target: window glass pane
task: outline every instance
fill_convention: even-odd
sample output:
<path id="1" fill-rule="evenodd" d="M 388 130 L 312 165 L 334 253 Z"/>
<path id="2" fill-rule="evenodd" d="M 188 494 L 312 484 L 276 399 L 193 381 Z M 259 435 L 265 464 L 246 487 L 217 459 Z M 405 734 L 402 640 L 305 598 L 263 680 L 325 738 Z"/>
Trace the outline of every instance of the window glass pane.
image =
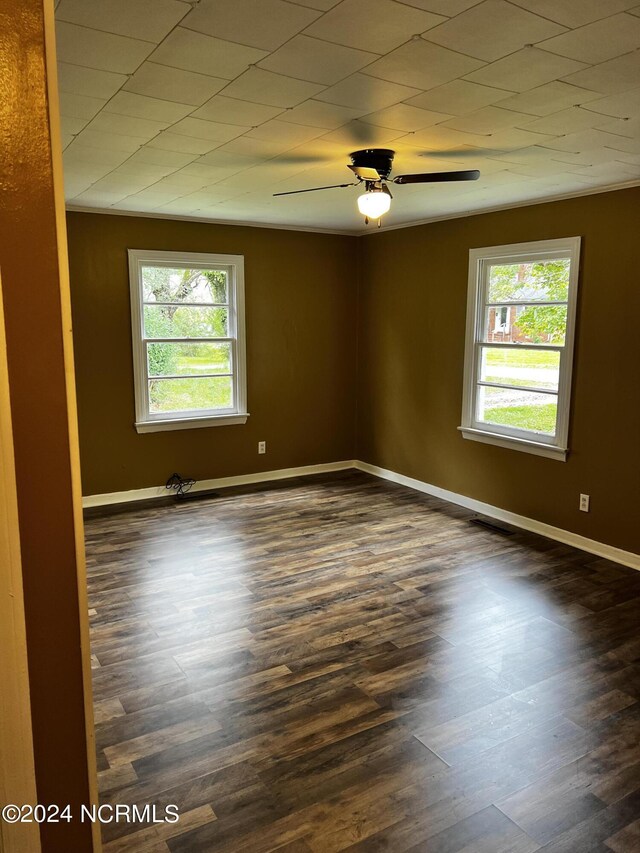
<path id="1" fill-rule="evenodd" d="M 228 289 L 227 272 L 223 270 L 202 270 L 186 268 L 172 268 L 161 266 L 143 266 L 142 271 L 143 296 L 144 302 L 222 303 L 228 303 Z"/>
<path id="2" fill-rule="evenodd" d="M 182 375 L 231 373 L 231 343 L 196 343 L 192 344 L 178 343 L 150 343 L 147 348 L 148 370 L 150 376 Z"/>
<path id="3" fill-rule="evenodd" d="M 560 353 L 556 351 L 544 350 L 515 346 L 513 347 L 492 347 L 482 348 L 480 377 L 482 381 L 553 390 L 558 391 L 560 360 Z"/>
<path id="4" fill-rule="evenodd" d="M 180 306 L 144 305 L 144 332 L 146 338 L 161 337 L 228 337 L 228 308 L 213 308 L 186 306 Z"/>
<path id="5" fill-rule="evenodd" d="M 505 264 L 491 264 L 489 271 L 489 282 L 487 302 L 532 301 L 566 301 L 568 296 L 570 260 L 566 258 L 552 260 L 521 262 Z"/>
<path id="6" fill-rule="evenodd" d="M 544 306 L 528 305 L 485 307 L 484 342 L 495 342 L 564 345 L 567 319 L 567 305 Z"/>
<path id="7" fill-rule="evenodd" d="M 552 435 L 556 433 L 557 399 L 555 395 L 535 393 L 524 391 L 478 386 L 477 420 L 492 424 L 508 426 L 528 431 Z"/>
<path id="8" fill-rule="evenodd" d="M 149 409 L 151 413 L 156 413 L 198 410 L 231 408 L 233 404 L 232 383 L 232 377 L 220 377 L 206 378 L 202 377 L 185 379 L 153 379 L 149 381 Z"/>

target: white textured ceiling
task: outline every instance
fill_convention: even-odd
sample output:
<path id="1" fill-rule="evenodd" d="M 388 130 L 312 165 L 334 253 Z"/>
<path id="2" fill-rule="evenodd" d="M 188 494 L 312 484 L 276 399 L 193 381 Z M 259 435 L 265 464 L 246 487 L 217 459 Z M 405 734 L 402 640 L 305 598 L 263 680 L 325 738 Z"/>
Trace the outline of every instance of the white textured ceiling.
<path id="1" fill-rule="evenodd" d="M 397 186 L 387 226 L 640 182 L 640 4 L 635 0 L 287 0 L 61 0 L 57 4 L 59 75 L 67 201 L 70 206 L 359 232 L 364 226 L 356 208 L 356 187 L 274 199 L 271 193 L 350 181 L 348 154 L 354 149 L 377 146 L 396 150 L 395 174 L 465 168 L 481 169 L 481 179 L 475 183 Z"/>

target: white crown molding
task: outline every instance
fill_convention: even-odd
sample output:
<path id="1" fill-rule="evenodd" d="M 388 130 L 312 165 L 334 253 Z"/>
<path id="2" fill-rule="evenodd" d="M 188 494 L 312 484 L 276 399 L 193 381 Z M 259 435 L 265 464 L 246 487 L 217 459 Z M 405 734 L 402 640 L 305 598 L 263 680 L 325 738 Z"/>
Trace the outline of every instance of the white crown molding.
<path id="1" fill-rule="evenodd" d="M 355 467 L 354 460 L 342 461 L 266 471 L 249 474 L 197 481 L 191 491 L 195 493 L 201 491 L 273 481 L 284 479 L 351 469 Z M 83 497 L 83 508 L 87 508 L 142 501 L 172 496 L 173 492 L 164 485 L 139 489 L 108 493 L 91 495 Z"/>
<path id="2" fill-rule="evenodd" d="M 354 464 L 355 468 L 371 475 L 414 489 L 522 529 L 551 539 L 640 571 L 640 555 L 614 547 L 563 529 L 509 511 L 410 477 L 371 464 L 356 460 Z"/>
<path id="3" fill-rule="evenodd" d="M 342 236 L 357 236 L 359 232 L 352 230 L 325 229 L 318 227 L 278 224 L 250 221 L 223 220 L 191 216 L 184 216 L 175 214 L 135 211 L 83 206 L 78 206 L 67 203 L 66 208 L 67 212 L 72 212 L 122 216 L 148 218 L 172 221 L 179 221 L 203 224 L 239 227 L 261 228 L 272 230 L 280 230 Z"/>
<path id="4" fill-rule="evenodd" d="M 509 511 L 410 477 L 358 460 L 346 460 L 336 462 L 281 469 L 257 473 L 199 481 L 193 487 L 193 492 L 236 486 L 247 485 L 324 473 L 355 469 L 433 496 L 519 528 L 551 539 L 640 571 L 640 555 L 629 552 Z M 83 497 L 83 507 L 88 508 L 142 501 L 171 496 L 171 492 L 163 485 L 141 489 L 93 495 Z"/>
<path id="5" fill-rule="evenodd" d="M 463 211 L 390 225 L 361 230 L 345 229 L 327 229 L 319 227 L 266 223 L 262 222 L 225 220 L 163 213 L 143 212 L 94 207 L 78 206 L 68 203 L 65 209 L 70 212 L 101 214 L 159 219 L 163 220 L 191 222 L 216 225 L 270 229 L 355 237 L 372 236 L 396 230 L 417 227 L 423 225 L 532 206 L 634 188 L 640 185 L 640 179 L 627 182 L 600 186 L 574 192 L 504 204 Z"/>
<path id="6" fill-rule="evenodd" d="M 385 226 L 379 229 L 364 230 L 350 233 L 356 236 L 372 236 L 394 230 L 410 228 L 433 223 L 463 218 L 468 218 L 485 214 L 539 205 L 599 194 L 619 191 L 640 186 L 640 180 L 636 179 L 628 182 L 596 187 L 584 190 L 541 198 L 537 198 L 514 203 L 492 206 L 454 213 L 408 222 Z"/>

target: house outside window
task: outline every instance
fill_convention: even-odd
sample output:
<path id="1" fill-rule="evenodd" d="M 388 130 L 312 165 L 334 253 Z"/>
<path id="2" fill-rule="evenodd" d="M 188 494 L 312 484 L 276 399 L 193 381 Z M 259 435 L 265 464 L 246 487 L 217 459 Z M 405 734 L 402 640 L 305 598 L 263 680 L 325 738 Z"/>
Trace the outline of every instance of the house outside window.
<path id="1" fill-rule="evenodd" d="M 243 256 L 142 250 L 129 250 L 136 427 L 138 432 L 238 424 L 244 424 L 247 418 Z"/>
<path id="2" fill-rule="evenodd" d="M 463 409 L 461 431 L 465 438 L 564 460 L 568 450 L 568 432 L 580 243 L 580 237 L 470 250 Z"/>

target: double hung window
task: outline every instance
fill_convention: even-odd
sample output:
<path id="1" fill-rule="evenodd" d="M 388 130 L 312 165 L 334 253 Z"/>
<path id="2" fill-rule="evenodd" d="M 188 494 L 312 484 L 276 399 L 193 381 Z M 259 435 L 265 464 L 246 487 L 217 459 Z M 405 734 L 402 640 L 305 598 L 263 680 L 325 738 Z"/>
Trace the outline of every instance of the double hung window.
<path id="1" fill-rule="evenodd" d="M 567 449 L 580 238 L 572 238 L 470 250 L 470 257 L 462 432 L 464 437 L 564 460 Z"/>
<path id="2" fill-rule="evenodd" d="M 129 250 L 136 419 L 136 429 L 141 432 L 247 422 L 246 395 L 244 317 L 243 256 L 232 255 L 186 254 L 159 251 Z"/>

